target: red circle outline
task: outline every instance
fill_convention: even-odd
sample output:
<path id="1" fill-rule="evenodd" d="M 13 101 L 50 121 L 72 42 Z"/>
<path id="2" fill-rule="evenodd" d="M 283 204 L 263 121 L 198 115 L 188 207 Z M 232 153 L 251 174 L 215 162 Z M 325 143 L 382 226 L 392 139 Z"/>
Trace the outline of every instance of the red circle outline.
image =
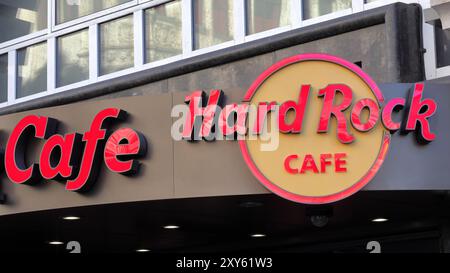
<path id="1" fill-rule="evenodd" d="M 289 192 L 276 185 L 264 176 L 253 161 L 249 153 L 245 139 L 239 140 L 239 144 L 244 160 L 255 177 L 270 191 L 284 198 L 295 202 L 307 204 L 323 204 L 335 202 L 343 199 L 352 195 L 360 190 L 370 182 L 378 171 L 383 163 L 387 154 L 391 140 L 390 134 L 387 131 L 383 136 L 380 151 L 374 163 L 367 173 L 357 182 L 343 191 L 333 194 L 325 196 L 303 196 Z M 309 61 L 313 60 L 331 62 L 342 66 L 357 74 L 360 78 L 364 80 L 371 89 L 378 101 L 380 106 L 385 100 L 382 93 L 372 78 L 368 75 L 358 66 L 350 62 L 335 56 L 319 53 L 312 53 L 310 54 L 302 54 L 290 57 L 282 60 L 273 65 L 263 72 L 253 83 L 248 90 L 244 98 L 243 102 L 249 102 L 252 98 L 262 83 L 274 73 L 291 64 L 303 61 Z"/>

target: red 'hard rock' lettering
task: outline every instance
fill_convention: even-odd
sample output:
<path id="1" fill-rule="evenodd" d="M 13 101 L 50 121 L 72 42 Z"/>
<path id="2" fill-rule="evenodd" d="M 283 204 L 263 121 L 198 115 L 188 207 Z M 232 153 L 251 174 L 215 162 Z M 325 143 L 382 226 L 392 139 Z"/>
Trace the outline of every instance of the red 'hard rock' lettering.
<path id="1" fill-rule="evenodd" d="M 429 119 L 436 112 L 437 106 L 435 101 L 429 98 L 423 99 L 424 84 L 416 84 L 407 102 L 404 98 L 394 98 L 383 106 L 378 102 L 369 98 L 360 99 L 353 104 L 353 90 L 346 84 L 330 84 L 318 92 L 318 97 L 323 99 L 323 103 L 317 130 L 318 133 L 329 133 L 330 124 L 335 121 L 337 125 L 336 137 L 342 144 L 349 144 L 355 141 L 355 137 L 351 132 L 351 127 L 360 132 L 367 132 L 376 127 L 380 120 L 382 125 L 393 134 L 401 128 L 403 133 L 415 131 L 420 142 L 427 143 L 434 140 L 436 136 L 431 130 Z M 213 132 L 228 136 L 234 134 L 244 135 L 248 133 L 247 123 L 249 111 L 248 104 L 235 104 L 226 105 L 221 111 L 220 104 L 223 94 L 221 90 L 211 90 L 209 97 L 202 91 L 195 91 L 184 100 L 189 106 L 189 111 L 185 119 L 183 129 L 183 138 L 187 140 L 214 139 Z M 253 134 L 258 135 L 262 133 L 268 115 L 277 110 L 278 120 L 278 128 L 281 133 L 301 133 L 311 91 L 311 85 L 301 85 L 297 102 L 290 100 L 279 104 L 273 101 L 269 102 L 258 102 L 255 121 L 250 129 Z M 404 117 L 395 122 L 393 114 L 402 111 Z M 287 117 L 290 110 L 295 113 L 292 121 L 287 121 Z M 367 120 L 363 120 L 363 114 L 365 110 L 369 112 Z M 232 126 L 229 121 L 233 116 L 237 117 Z M 218 121 L 219 132 L 215 132 L 216 120 Z M 341 103 L 336 99 L 338 94 L 342 96 Z M 350 113 L 350 121 L 346 117 L 346 112 Z M 207 100 L 207 105 L 203 103 Z"/>

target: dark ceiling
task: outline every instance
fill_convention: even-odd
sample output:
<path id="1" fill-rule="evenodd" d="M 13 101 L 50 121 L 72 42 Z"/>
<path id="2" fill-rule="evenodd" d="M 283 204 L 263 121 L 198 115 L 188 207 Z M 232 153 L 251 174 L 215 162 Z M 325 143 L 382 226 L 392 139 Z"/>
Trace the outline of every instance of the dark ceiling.
<path id="1" fill-rule="evenodd" d="M 70 241 L 79 241 L 82 253 L 105 252 L 117 252 L 132 253 L 141 248 L 149 249 L 153 253 L 245 252 L 250 251 L 269 252 L 367 252 L 366 243 L 373 240 L 380 241 L 384 252 L 439 252 L 439 240 L 441 227 L 449 218 L 450 201 L 446 192 L 412 192 L 408 191 L 388 192 L 370 192 L 359 193 L 345 200 L 326 206 L 308 206 L 294 203 L 270 194 L 262 195 L 201 198 L 117 204 L 56 210 L 5 216 L 0 217 L 0 243 L 2 252 L 32 252 L 67 253 L 66 244 Z M 316 227 L 310 219 L 315 216 L 320 216 L 317 223 L 327 223 L 324 227 Z M 62 218 L 66 216 L 79 216 L 79 220 L 67 221 Z M 376 223 L 371 221 L 376 218 L 388 218 L 388 222 Z M 164 229 L 168 225 L 178 225 L 179 229 Z M 63 245 L 50 245 L 50 241 L 61 241 Z M 266 237 L 254 238 L 252 234 L 264 234 Z"/>

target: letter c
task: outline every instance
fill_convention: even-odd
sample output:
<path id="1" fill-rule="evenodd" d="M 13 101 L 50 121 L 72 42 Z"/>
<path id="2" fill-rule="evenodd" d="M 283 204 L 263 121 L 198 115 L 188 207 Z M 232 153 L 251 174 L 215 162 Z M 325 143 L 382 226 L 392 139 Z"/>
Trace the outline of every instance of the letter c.
<path id="1" fill-rule="evenodd" d="M 292 160 L 294 160 L 298 159 L 298 155 L 291 155 L 287 156 L 284 162 L 284 167 L 287 172 L 291 174 L 298 174 L 300 170 L 292 168 L 290 164 Z"/>
<path id="2" fill-rule="evenodd" d="M 57 124 L 57 120 L 43 116 L 29 115 L 20 120 L 10 135 L 6 148 L 5 157 L 11 160 L 5 160 L 5 168 L 8 178 L 13 182 L 18 184 L 33 183 L 39 181 L 41 177 L 38 164 L 32 164 L 31 166 L 27 166 L 25 157 L 26 153 L 27 143 L 33 137 L 40 139 L 47 139 L 56 132 Z"/>

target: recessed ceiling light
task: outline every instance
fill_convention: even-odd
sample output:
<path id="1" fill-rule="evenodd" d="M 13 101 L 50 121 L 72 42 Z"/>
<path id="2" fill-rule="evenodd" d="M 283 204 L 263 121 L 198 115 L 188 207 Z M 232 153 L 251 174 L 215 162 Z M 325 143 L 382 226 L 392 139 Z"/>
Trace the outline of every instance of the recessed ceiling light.
<path id="1" fill-rule="evenodd" d="M 176 225 L 167 225 L 162 228 L 166 229 L 179 229 L 180 227 Z"/>
<path id="2" fill-rule="evenodd" d="M 389 220 L 385 218 L 376 218 L 372 220 L 372 222 L 379 223 L 383 222 L 387 222 Z"/>
<path id="3" fill-rule="evenodd" d="M 137 249 L 136 252 L 141 253 L 150 252 L 150 250 L 148 249 Z"/>
<path id="4" fill-rule="evenodd" d="M 264 234 L 251 234 L 251 237 L 256 238 L 262 238 L 267 236 Z"/>
<path id="5" fill-rule="evenodd" d="M 52 245 L 60 245 L 65 244 L 63 242 L 59 241 L 50 241 L 49 244 Z"/>
<path id="6" fill-rule="evenodd" d="M 246 208 L 250 208 L 261 207 L 263 204 L 259 202 L 254 202 L 250 201 L 248 202 L 244 202 L 240 204 L 240 206 Z"/>
<path id="7" fill-rule="evenodd" d="M 65 220 L 72 221 L 76 220 L 80 220 L 80 217 L 74 216 L 67 216 L 62 218 Z"/>

